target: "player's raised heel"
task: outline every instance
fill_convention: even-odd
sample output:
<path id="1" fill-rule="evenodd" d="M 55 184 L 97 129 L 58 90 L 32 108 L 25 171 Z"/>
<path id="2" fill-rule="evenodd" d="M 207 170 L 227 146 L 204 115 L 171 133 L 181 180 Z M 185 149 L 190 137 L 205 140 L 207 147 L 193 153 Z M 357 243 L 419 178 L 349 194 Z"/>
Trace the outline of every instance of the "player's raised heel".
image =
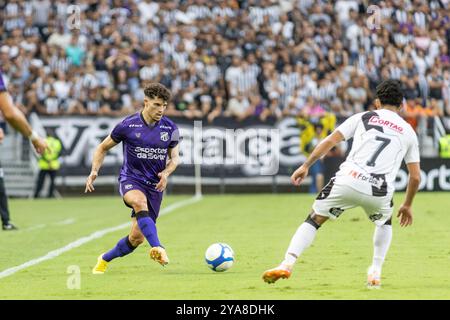
<path id="1" fill-rule="evenodd" d="M 275 268 L 271 269 L 270 269 L 264 272 L 262 278 L 265 282 L 270 284 L 275 282 L 280 279 L 288 279 L 291 275 L 291 268 L 286 266 L 281 265 Z"/>
<path id="2" fill-rule="evenodd" d="M 164 248 L 160 247 L 152 247 L 149 253 L 150 257 L 150 258 L 161 264 L 163 266 L 167 265 L 169 263 L 169 259 L 166 252 Z"/>
<path id="3" fill-rule="evenodd" d="M 108 262 L 104 260 L 103 259 L 103 254 L 102 254 L 98 257 L 97 262 L 97 263 L 95 266 L 92 271 L 93 274 L 104 274 L 105 270 L 106 271 L 108 264 Z"/>

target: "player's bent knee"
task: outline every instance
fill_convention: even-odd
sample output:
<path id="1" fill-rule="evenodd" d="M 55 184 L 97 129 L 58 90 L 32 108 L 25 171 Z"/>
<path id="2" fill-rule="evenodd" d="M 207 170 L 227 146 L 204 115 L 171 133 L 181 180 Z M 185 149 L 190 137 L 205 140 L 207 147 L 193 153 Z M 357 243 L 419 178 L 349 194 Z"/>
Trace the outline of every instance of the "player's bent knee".
<path id="1" fill-rule="evenodd" d="M 148 210 L 147 200 L 146 196 L 140 191 L 138 190 L 131 190 L 125 194 L 124 199 L 125 203 L 127 204 L 133 208 L 135 212 L 146 211 Z"/>
<path id="2" fill-rule="evenodd" d="M 319 229 L 322 224 L 326 221 L 329 220 L 327 219 L 329 218 L 318 215 L 313 212 L 310 213 L 305 221 L 307 223 L 308 223 L 317 229 Z"/>
<path id="3" fill-rule="evenodd" d="M 140 198 L 138 199 L 134 199 L 136 200 L 131 201 L 130 205 L 132 206 L 135 212 L 146 211 L 148 210 L 147 201 L 147 199 L 144 199 Z"/>
<path id="4" fill-rule="evenodd" d="M 129 238 L 130 243 L 135 247 L 136 247 L 143 243 L 145 238 L 141 235 L 137 236 L 138 235 L 130 235 Z"/>

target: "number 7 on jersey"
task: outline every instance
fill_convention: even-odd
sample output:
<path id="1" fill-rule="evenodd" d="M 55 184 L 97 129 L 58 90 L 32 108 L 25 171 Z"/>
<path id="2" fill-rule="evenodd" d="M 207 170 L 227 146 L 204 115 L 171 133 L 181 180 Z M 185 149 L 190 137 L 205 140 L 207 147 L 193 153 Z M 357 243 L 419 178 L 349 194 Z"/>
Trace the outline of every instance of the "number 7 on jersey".
<path id="1" fill-rule="evenodd" d="M 376 136 L 374 140 L 381 141 L 381 143 L 380 145 L 377 149 L 369 161 L 366 162 L 367 166 L 375 167 L 376 163 L 375 162 L 378 157 L 383 150 L 388 146 L 391 141 L 391 139 L 378 136 Z"/>

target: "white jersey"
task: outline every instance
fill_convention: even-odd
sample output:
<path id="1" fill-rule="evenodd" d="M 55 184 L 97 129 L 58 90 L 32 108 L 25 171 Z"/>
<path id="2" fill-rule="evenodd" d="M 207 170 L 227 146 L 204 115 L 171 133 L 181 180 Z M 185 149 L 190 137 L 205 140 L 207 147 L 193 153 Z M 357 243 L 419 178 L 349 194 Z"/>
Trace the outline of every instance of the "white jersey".
<path id="1" fill-rule="evenodd" d="M 418 140 L 413 128 L 396 113 L 386 109 L 381 109 L 376 111 L 372 111 L 355 114 L 349 118 L 336 129 L 343 134 L 345 141 L 353 137 L 352 148 L 346 160 L 341 166 L 336 175 L 336 181 L 347 185 L 360 192 L 370 195 L 381 197 L 394 192 L 394 183 L 403 159 L 408 163 L 420 162 Z"/>

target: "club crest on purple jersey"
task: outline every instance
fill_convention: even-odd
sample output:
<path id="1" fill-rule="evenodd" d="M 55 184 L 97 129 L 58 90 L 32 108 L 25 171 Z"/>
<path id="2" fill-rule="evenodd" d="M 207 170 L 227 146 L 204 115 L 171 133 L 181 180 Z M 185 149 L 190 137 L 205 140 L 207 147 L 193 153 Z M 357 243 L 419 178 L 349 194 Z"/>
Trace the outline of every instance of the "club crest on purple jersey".
<path id="1" fill-rule="evenodd" d="M 169 133 L 167 132 L 161 132 L 160 134 L 161 140 L 165 142 L 169 140 Z"/>
<path id="2" fill-rule="evenodd" d="M 141 133 L 139 132 L 135 134 L 137 138 L 140 138 L 141 137 Z"/>

